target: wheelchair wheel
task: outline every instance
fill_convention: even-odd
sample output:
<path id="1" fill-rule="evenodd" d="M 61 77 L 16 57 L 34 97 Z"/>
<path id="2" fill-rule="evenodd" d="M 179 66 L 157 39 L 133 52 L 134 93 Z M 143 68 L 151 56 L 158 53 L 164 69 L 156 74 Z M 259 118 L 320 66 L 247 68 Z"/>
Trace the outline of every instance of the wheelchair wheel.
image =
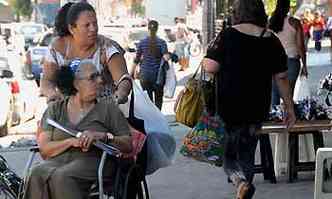
<path id="1" fill-rule="evenodd" d="M 0 154 L 0 193 L 1 197 L 3 195 L 11 199 L 11 198 L 16 199 L 19 197 L 19 191 L 23 181 L 18 175 L 11 170 L 10 169 L 8 165 L 6 160 Z"/>
<path id="2" fill-rule="evenodd" d="M 123 195 L 122 199 L 137 199 L 135 198 L 142 199 L 149 199 L 149 193 L 146 181 L 144 172 L 140 166 L 136 164 L 131 167 L 128 171 L 125 181 L 125 186 L 123 191 Z"/>
<path id="3" fill-rule="evenodd" d="M 15 193 L 14 194 L 13 190 L 9 190 L 8 188 L 4 187 L 3 188 L 1 184 L 0 191 L 0 197 L 3 199 L 17 199 L 17 197 Z"/>

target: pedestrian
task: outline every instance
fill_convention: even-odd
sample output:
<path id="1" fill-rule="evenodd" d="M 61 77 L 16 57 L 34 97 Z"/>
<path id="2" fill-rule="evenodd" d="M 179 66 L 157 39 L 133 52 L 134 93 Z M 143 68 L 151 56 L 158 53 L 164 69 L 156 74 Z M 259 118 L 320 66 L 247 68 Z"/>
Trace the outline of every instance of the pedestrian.
<path id="1" fill-rule="evenodd" d="M 255 187 L 252 183 L 254 175 L 255 152 L 258 139 L 256 133 L 262 126 L 262 122 L 267 120 L 270 108 L 271 91 L 272 83 L 271 78 L 275 79 L 278 84 L 285 106 L 285 122 L 288 128 L 292 126 L 295 122 L 295 116 L 287 77 L 286 54 L 278 38 L 270 31 L 266 29 L 268 20 L 264 7 L 264 3 L 260 0 L 235 0 L 233 7 L 233 26 L 220 33 L 215 40 L 209 47 L 206 55 L 203 61 L 203 65 L 206 72 L 215 74 L 217 78 L 218 94 L 217 98 L 219 104 L 218 113 L 224 121 L 226 130 L 225 136 L 224 165 L 224 170 L 231 181 L 237 189 L 236 199 L 249 199 L 253 197 L 255 191 Z"/>
<path id="2" fill-rule="evenodd" d="M 158 72 L 160 68 L 161 62 L 166 64 L 170 57 L 169 57 L 167 45 L 166 41 L 165 41 L 157 36 L 158 26 L 158 22 L 154 20 L 150 20 L 148 26 L 149 36 L 138 42 L 136 56 L 134 62 L 131 73 L 133 77 L 136 71 L 139 64 L 139 77 L 140 83 L 143 89 L 146 90 L 150 98 L 161 111 L 163 100 L 163 85 L 157 85 Z"/>
<path id="3" fill-rule="evenodd" d="M 55 84 L 66 97 L 63 99 L 50 104 L 44 113 L 41 122 L 41 132 L 39 136 L 39 146 L 40 152 L 45 159 L 42 163 L 32 168 L 26 186 L 24 199 L 61 199 L 88 198 L 91 186 L 97 181 L 98 175 L 98 168 L 102 151 L 91 144 L 96 141 L 102 141 L 117 147 L 122 153 L 129 153 L 132 149 L 130 131 L 128 123 L 116 104 L 107 98 L 97 99 L 99 87 L 102 87 L 102 79 L 98 69 L 91 59 L 84 60 L 79 61 L 75 60 L 68 66 L 63 66 L 55 73 Z M 62 125 L 76 130 L 82 132 L 82 135 L 78 138 L 73 137 L 60 130 L 49 125 L 47 119 L 51 119 Z M 104 177 L 115 179 L 115 172 L 111 172 L 114 167 L 114 162 L 108 159 L 105 164 Z"/>
<path id="4" fill-rule="evenodd" d="M 321 49 L 321 40 L 323 36 L 323 32 L 325 29 L 325 21 L 321 14 L 322 13 L 318 10 L 317 9 L 314 13 L 314 18 L 312 23 L 313 31 L 313 39 L 315 42 L 315 49 L 318 51 L 322 50 Z"/>
<path id="5" fill-rule="evenodd" d="M 182 71 L 186 70 L 189 66 L 189 46 L 190 34 L 185 23 L 185 20 L 182 18 L 176 18 L 176 30 L 175 36 L 176 34 L 175 49 L 175 54 L 178 56 L 179 60 L 180 67 L 180 71 Z"/>
<path id="6" fill-rule="evenodd" d="M 308 43 L 311 37 L 311 32 L 313 16 L 312 17 L 311 11 L 310 9 L 306 9 L 301 17 L 301 21 L 303 29 L 304 37 L 305 46 L 306 52 L 308 49 Z"/>
<path id="7" fill-rule="evenodd" d="M 55 21 L 55 29 L 58 36 L 54 40 L 51 44 L 48 53 L 45 57 L 43 65 L 43 76 L 41 80 L 41 94 L 47 97 L 48 101 L 61 98 L 61 94 L 57 90 L 54 84 L 54 76 L 56 71 L 62 66 L 67 64 L 74 59 L 91 59 L 103 76 L 103 86 L 100 91 L 99 97 L 109 96 L 109 95 L 113 94 L 118 102 L 123 103 L 127 100 L 127 96 L 131 89 L 131 79 L 128 74 L 125 60 L 123 55 L 124 51 L 116 42 L 98 34 L 98 28 L 96 14 L 94 9 L 89 3 L 75 3 L 73 4 L 66 4 L 60 9 Z"/>
<path id="8" fill-rule="evenodd" d="M 287 56 L 288 77 L 290 88 L 291 93 L 291 97 L 293 97 L 294 90 L 297 79 L 299 75 L 307 77 L 308 75 L 306 59 L 306 50 L 304 42 L 304 35 L 302 26 L 300 20 L 297 19 L 289 15 L 290 5 L 290 0 L 278 0 L 277 6 L 270 19 L 269 28 L 275 32 L 280 40 L 286 52 Z M 273 82 L 272 97 L 272 105 L 280 105 L 280 95 L 275 81 Z M 302 67 L 300 66 L 302 62 Z"/>

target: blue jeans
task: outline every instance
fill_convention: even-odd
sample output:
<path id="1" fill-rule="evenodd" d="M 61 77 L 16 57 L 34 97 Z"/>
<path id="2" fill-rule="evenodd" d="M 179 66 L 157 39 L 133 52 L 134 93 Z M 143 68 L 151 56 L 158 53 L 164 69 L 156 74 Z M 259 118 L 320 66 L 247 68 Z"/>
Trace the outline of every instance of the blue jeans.
<path id="1" fill-rule="evenodd" d="M 290 88 L 292 98 L 293 96 L 294 89 L 295 87 L 296 81 L 299 75 L 301 66 L 300 59 L 298 58 L 288 58 L 287 62 L 288 70 L 288 77 Z M 271 101 L 272 105 L 279 105 L 280 103 L 280 94 L 276 83 L 273 79 L 272 86 L 272 97 Z"/>
<path id="2" fill-rule="evenodd" d="M 322 38 L 323 34 L 323 30 L 315 30 L 317 31 L 313 31 L 313 40 L 316 41 L 320 41 Z"/>
<path id="3" fill-rule="evenodd" d="M 141 86 L 144 91 L 147 91 L 149 97 L 154 104 L 161 110 L 163 102 L 163 95 L 164 95 L 163 91 L 163 87 L 156 87 L 156 81 L 157 77 L 156 72 L 146 72 L 141 71 L 139 77 Z"/>

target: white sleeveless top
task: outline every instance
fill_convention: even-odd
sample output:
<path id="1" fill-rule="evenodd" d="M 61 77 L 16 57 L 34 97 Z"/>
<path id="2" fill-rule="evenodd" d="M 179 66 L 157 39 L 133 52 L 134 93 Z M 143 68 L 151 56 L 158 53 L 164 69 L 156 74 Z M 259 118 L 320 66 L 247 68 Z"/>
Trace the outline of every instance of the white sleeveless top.
<path id="1" fill-rule="evenodd" d="M 89 57 L 86 59 L 91 59 L 92 62 L 96 65 L 97 69 L 99 72 L 103 72 L 104 67 L 101 62 L 101 52 L 102 48 L 104 48 L 106 56 L 106 60 L 110 60 L 112 56 L 117 53 L 123 53 L 120 50 L 113 45 L 107 45 L 98 45 L 97 50 Z M 50 47 L 46 54 L 44 58 L 46 62 L 51 62 L 58 65 L 59 66 L 64 66 L 69 64 L 73 59 L 68 59 L 67 56 L 68 55 L 71 48 L 70 45 L 66 45 L 65 54 L 66 55 L 63 55 L 55 49 L 50 46 Z M 101 92 L 99 96 L 100 97 L 111 96 L 112 92 L 113 85 L 104 85 L 104 87 Z"/>
<path id="2" fill-rule="evenodd" d="M 285 50 L 288 57 L 291 58 L 295 58 L 299 56 L 299 51 L 296 44 L 296 30 L 289 22 L 289 16 L 288 16 L 284 19 L 284 23 L 283 28 L 281 32 L 277 33 L 277 35 L 281 42 Z"/>

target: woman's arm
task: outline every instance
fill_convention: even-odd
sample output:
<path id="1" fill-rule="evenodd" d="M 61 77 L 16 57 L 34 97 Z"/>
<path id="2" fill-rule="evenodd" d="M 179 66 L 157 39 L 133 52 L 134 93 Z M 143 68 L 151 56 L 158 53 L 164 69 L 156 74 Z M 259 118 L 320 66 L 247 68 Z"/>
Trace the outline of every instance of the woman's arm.
<path id="1" fill-rule="evenodd" d="M 123 136 L 114 136 L 114 139 L 110 141 L 110 145 L 111 144 L 118 148 L 121 152 L 126 153 L 130 153 L 132 150 L 132 140 L 131 136 L 125 135 Z"/>
<path id="2" fill-rule="evenodd" d="M 170 57 L 170 52 L 169 54 L 168 47 L 166 41 L 162 40 L 163 41 L 161 46 L 161 50 L 162 58 L 167 61 L 169 61 Z"/>
<path id="3" fill-rule="evenodd" d="M 128 74 L 126 63 L 126 62 L 123 55 L 118 53 L 112 56 L 111 59 L 108 60 L 107 65 L 109 71 L 112 76 L 113 80 L 116 82 L 120 80 L 122 76 Z M 125 103 L 128 96 L 132 87 L 131 80 L 129 79 L 124 79 L 124 80 L 120 82 L 117 86 L 117 90 L 115 91 L 115 95 L 118 96 L 119 103 Z"/>
<path id="4" fill-rule="evenodd" d="M 281 72 L 283 73 L 278 73 L 273 76 L 273 77 L 277 84 L 278 88 L 280 92 L 281 98 L 283 99 L 285 114 L 285 122 L 288 128 L 290 128 L 294 125 L 296 121 L 296 117 L 295 117 L 293 100 L 292 100 L 290 88 L 289 83 L 287 76 L 288 76 L 287 72 Z"/>
<path id="5" fill-rule="evenodd" d="M 212 59 L 208 58 L 204 58 L 202 62 L 204 70 L 208 73 L 213 73 L 213 74 L 218 72 L 219 70 L 219 68 L 220 64 L 216 61 Z"/>
<path id="6" fill-rule="evenodd" d="M 64 37 L 56 37 L 51 43 L 47 53 L 44 57 L 42 65 L 43 65 L 43 75 L 41 79 L 40 94 L 47 97 L 47 102 L 55 100 L 60 99 L 63 97 L 61 93 L 60 92 L 56 90 L 55 82 L 55 78 L 56 72 L 59 67 L 57 58 L 56 51 L 62 53 L 66 42 L 66 38 Z"/>
<path id="7" fill-rule="evenodd" d="M 48 102 L 54 100 L 59 99 L 62 97 L 61 93 L 57 91 L 54 83 L 55 79 L 55 74 L 58 67 L 55 63 L 44 61 L 43 68 L 43 74 L 41 80 L 40 93 L 42 96 L 46 96 Z"/>
<path id="8" fill-rule="evenodd" d="M 306 57 L 306 49 L 304 43 L 304 35 L 303 28 L 299 20 L 295 19 L 294 18 L 294 23 L 293 21 L 296 31 L 296 41 L 297 49 L 299 49 L 299 54 L 301 58 L 302 64 L 301 75 L 308 76 L 307 66 Z"/>
<path id="9" fill-rule="evenodd" d="M 132 150 L 131 140 L 131 136 L 126 135 L 120 136 L 115 136 L 110 132 L 106 133 L 107 132 L 98 132 L 89 130 L 85 130 L 82 134 L 79 139 L 79 143 L 82 148 L 83 151 L 88 151 L 90 148 L 93 142 L 99 140 L 104 141 L 108 141 L 108 144 L 110 144 L 114 146 L 124 153 L 130 153 Z M 112 139 L 107 138 L 109 133 L 112 135 Z"/>
<path id="10" fill-rule="evenodd" d="M 141 61 L 142 56 L 143 52 L 141 46 L 142 41 L 140 41 L 137 46 L 135 58 L 134 58 L 132 67 L 129 74 L 134 78 L 135 78 L 137 67 Z"/>
<path id="11" fill-rule="evenodd" d="M 40 148 L 40 152 L 43 158 L 48 159 L 58 155 L 62 153 L 68 149 L 72 147 L 80 147 L 79 140 L 80 139 L 74 138 L 70 138 L 60 141 L 50 141 L 49 134 L 50 133 L 42 132 L 44 131 L 40 132 L 38 139 L 38 143 Z"/>

